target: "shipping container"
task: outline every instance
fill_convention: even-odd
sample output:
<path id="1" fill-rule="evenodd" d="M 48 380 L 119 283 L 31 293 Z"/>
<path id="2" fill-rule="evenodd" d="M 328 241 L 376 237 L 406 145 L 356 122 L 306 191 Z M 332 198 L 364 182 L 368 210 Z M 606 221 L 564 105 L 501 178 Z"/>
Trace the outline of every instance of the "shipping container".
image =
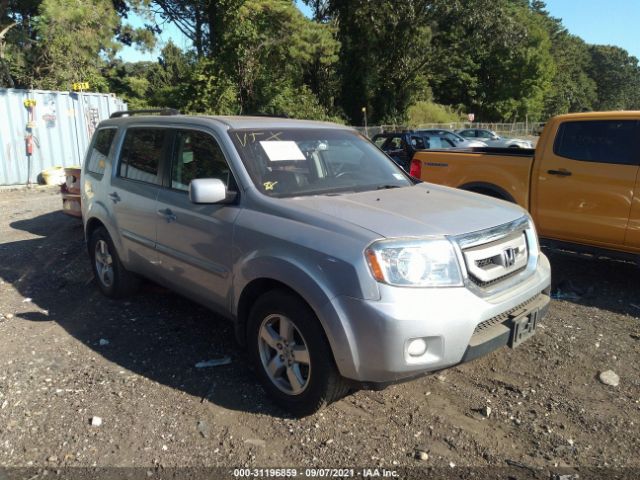
<path id="1" fill-rule="evenodd" d="M 37 182 L 39 173 L 48 168 L 57 166 L 68 167 L 82 164 L 86 148 L 99 122 L 107 118 L 115 111 L 126 110 L 127 104 L 111 94 L 83 92 L 70 92 L 35 90 L 0 89 L 0 185 L 17 185 Z M 27 155 L 29 149 L 27 143 L 31 143 L 31 156 Z M 28 142 L 30 134 L 33 141 Z"/>

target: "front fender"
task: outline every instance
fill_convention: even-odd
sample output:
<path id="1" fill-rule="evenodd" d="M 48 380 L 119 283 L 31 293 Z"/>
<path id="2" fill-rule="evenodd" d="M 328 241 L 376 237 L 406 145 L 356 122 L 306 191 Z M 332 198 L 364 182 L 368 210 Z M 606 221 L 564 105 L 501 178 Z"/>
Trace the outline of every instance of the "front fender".
<path id="1" fill-rule="evenodd" d="M 341 319 L 332 301 L 337 295 L 327 277 L 327 272 L 323 265 L 319 264 L 310 269 L 303 263 L 290 258 L 251 255 L 237 264 L 232 291 L 232 315 L 237 318 L 240 298 L 246 287 L 255 280 L 273 280 L 286 286 L 304 299 L 317 316 L 326 335 L 333 353 L 336 364 L 341 374 L 346 377 L 351 377 L 354 369 L 354 360 L 352 356 L 351 344 L 352 332 L 349 324 Z"/>

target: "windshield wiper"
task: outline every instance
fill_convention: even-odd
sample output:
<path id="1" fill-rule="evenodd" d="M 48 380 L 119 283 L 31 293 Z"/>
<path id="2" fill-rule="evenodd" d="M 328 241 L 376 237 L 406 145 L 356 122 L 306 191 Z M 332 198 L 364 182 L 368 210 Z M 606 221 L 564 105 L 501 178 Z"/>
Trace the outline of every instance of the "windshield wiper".
<path id="1" fill-rule="evenodd" d="M 380 185 L 376 187 L 376 190 L 389 189 L 399 188 L 401 187 L 400 185 L 384 184 L 385 185 Z"/>

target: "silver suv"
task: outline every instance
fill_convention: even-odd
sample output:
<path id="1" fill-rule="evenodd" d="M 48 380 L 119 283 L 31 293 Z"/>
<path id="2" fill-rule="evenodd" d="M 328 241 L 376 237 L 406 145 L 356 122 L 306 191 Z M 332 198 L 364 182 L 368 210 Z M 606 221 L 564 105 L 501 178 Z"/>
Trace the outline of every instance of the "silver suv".
<path id="1" fill-rule="evenodd" d="M 82 211 L 89 253 L 99 288 L 106 296 L 119 297 L 134 292 L 140 276 L 150 278 L 204 305 L 233 322 L 238 341 L 245 346 L 264 387 L 279 404 L 299 415 L 311 413 L 355 387 L 376 387 L 468 361 L 506 344 L 514 348 L 533 334 L 549 303 L 550 266 L 540 249 L 532 220 L 521 207 L 487 197 L 421 182 L 409 176 L 372 143 L 352 129 L 336 124 L 262 117 L 229 117 L 166 115 L 136 115 L 132 112 L 120 112 L 98 126 L 84 162 L 82 178 Z"/>

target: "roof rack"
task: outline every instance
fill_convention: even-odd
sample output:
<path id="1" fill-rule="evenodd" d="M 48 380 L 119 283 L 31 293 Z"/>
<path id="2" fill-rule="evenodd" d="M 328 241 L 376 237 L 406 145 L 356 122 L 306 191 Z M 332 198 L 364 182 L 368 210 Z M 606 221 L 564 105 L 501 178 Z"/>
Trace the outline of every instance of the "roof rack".
<path id="1" fill-rule="evenodd" d="M 117 111 L 110 115 L 110 118 L 119 118 L 125 116 L 129 116 L 141 114 L 150 114 L 168 115 L 179 115 L 180 111 L 176 109 L 167 108 L 169 109 L 151 109 L 133 110 Z"/>

